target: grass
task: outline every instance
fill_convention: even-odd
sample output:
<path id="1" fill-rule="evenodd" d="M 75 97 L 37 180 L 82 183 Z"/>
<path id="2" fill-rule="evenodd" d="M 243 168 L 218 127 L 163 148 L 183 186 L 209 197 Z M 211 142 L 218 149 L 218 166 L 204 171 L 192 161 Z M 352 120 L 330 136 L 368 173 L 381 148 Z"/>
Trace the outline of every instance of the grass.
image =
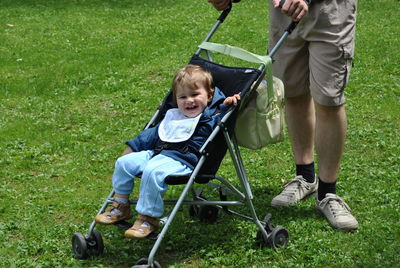
<path id="1" fill-rule="evenodd" d="M 147 255 L 152 245 L 150 241 L 133 242 L 123 238 L 123 233 L 116 228 L 99 226 L 106 248 L 104 255 L 81 261 L 72 256 L 70 238 L 75 231 L 85 233 L 93 217 L 110 190 L 110 178 L 115 160 L 124 149 L 124 141 L 137 134 L 151 116 L 169 87 L 174 71 L 186 63 L 211 28 L 218 14 L 206 1 L 174 0 L 155 1 L 99 0 L 50 1 L 38 0 L 3 0 L 0 4 L 0 219 L 0 267 L 129 267 L 138 259 Z M 350 204 L 360 224 L 360 229 L 352 234 L 333 231 L 325 220 L 316 214 L 312 197 L 294 208 L 274 209 L 268 205 L 272 197 L 279 192 L 281 184 L 292 176 L 294 169 L 288 140 L 258 151 L 243 150 L 242 154 L 255 197 L 254 203 L 261 218 L 270 211 L 273 215 L 273 223 L 287 227 L 292 238 L 286 250 L 276 251 L 253 244 L 257 229 L 253 224 L 221 214 L 216 224 L 206 225 L 189 217 L 186 209 L 179 214 L 157 255 L 157 260 L 165 267 L 394 267 L 400 263 L 400 203 L 398 198 L 400 166 L 400 105 L 399 29 L 396 20 L 399 8 L 395 0 L 364 0 L 359 2 L 355 63 L 346 93 L 349 131 L 337 192 Z M 260 54 L 265 52 L 268 36 L 267 1 L 254 0 L 238 3 L 213 40 L 241 47 Z M 232 162 L 227 158 L 220 170 L 221 175 L 234 179 Z M 173 187 L 167 195 L 177 197 L 180 187 Z"/>

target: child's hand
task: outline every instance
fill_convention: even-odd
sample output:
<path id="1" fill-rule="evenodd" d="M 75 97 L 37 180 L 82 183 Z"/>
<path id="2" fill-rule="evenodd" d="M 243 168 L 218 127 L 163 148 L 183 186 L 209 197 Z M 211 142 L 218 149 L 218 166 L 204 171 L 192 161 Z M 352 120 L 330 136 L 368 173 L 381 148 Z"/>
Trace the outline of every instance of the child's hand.
<path id="1" fill-rule="evenodd" d="M 225 105 L 223 106 L 228 106 L 232 105 L 236 106 L 238 102 L 239 99 L 240 101 L 240 94 L 236 94 L 232 96 L 226 98 L 223 103 Z"/>

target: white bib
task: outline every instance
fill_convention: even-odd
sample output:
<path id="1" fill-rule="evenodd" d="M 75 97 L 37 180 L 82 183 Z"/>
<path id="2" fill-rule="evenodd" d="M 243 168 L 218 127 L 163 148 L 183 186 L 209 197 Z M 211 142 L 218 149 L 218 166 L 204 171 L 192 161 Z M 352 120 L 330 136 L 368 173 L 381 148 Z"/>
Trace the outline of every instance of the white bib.
<path id="1" fill-rule="evenodd" d="M 202 114 L 200 114 L 194 118 L 190 118 L 181 113 L 178 108 L 174 108 L 168 110 L 164 118 L 160 124 L 158 131 L 158 134 L 161 140 L 165 142 L 170 142 L 175 143 L 185 141 L 189 139 L 193 134 L 197 125 Z"/>

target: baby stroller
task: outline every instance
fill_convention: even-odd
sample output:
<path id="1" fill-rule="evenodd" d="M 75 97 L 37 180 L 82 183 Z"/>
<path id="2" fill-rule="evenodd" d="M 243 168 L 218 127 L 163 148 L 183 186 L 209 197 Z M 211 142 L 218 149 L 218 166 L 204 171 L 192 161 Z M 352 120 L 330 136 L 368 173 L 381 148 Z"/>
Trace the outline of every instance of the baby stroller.
<path id="1" fill-rule="evenodd" d="M 219 123 L 200 150 L 201 157 L 191 174 L 184 176 L 168 176 L 164 182 L 169 185 L 185 184 L 184 188 L 178 200 L 164 200 L 164 204 L 174 206 L 171 212 L 161 219 L 160 224 L 164 226 L 158 234 L 153 233 L 147 237 L 156 240 L 148 257 L 138 260 L 133 267 L 161 267 L 154 257 L 164 237 L 176 214 L 182 205 L 189 205 L 189 213 L 203 221 L 211 223 L 216 221 L 220 210 L 230 215 L 237 216 L 254 222 L 259 229 L 256 240 L 275 249 L 286 247 L 289 237 L 289 232 L 283 227 L 275 226 L 270 223 L 271 215 L 265 216 L 263 220 L 259 220 L 253 205 L 253 195 L 246 174 L 234 132 L 235 120 L 241 106 L 245 105 L 251 95 L 266 76 L 270 75 L 271 56 L 283 42 L 279 42 L 269 56 L 263 56 L 261 65 L 258 69 L 226 66 L 212 62 L 210 51 L 205 48 L 214 33 L 230 12 L 230 8 L 222 12 L 222 13 L 203 43 L 193 56 L 189 63 L 202 66 L 212 74 L 215 86 L 222 90 L 227 97 L 237 93 L 241 94 L 240 105 L 230 107 Z M 73 252 L 78 259 L 85 259 L 90 254 L 99 255 L 103 252 L 104 246 L 101 235 L 95 228 L 97 222 L 93 221 L 90 226 L 86 236 L 76 232 L 72 238 L 72 246 Z M 227 150 L 231 156 L 241 187 L 236 187 L 226 179 L 216 174 Z M 145 128 L 153 127 L 162 120 L 167 110 L 176 106 L 171 102 L 172 91 L 166 95 L 162 103 Z M 218 189 L 220 200 L 215 201 L 207 200 L 203 194 L 203 188 L 197 185 L 202 185 Z M 111 191 L 97 214 L 103 213 L 108 205 L 114 201 L 114 191 Z M 231 209 L 232 206 L 247 206 L 250 215 L 244 215 Z M 115 224 L 122 229 L 129 229 L 133 225 L 125 221 L 121 221 Z M 228 200 L 228 194 L 236 197 L 238 201 Z M 282 39 L 283 40 L 291 30 L 288 28 Z M 192 195 L 191 201 L 186 197 L 190 191 Z M 205 52 L 207 60 L 199 56 Z M 130 200 L 130 204 L 136 204 L 138 200 Z M 233 52 L 234 56 L 239 57 L 241 53 Z"/>

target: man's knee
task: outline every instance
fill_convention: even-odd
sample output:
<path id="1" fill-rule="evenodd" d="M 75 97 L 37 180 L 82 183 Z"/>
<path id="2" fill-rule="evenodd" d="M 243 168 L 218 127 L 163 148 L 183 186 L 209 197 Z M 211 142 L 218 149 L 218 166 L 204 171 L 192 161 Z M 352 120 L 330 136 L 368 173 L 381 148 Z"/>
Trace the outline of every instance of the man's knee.
<path id="1" fill-rule="evenodd" d="M 323 117 L 328 117 L 342 115 L 345 113 L 345 108 L 344 104 L 333 106 L 319 104 L 316 102 L 315 101 L 316 113 L 319 115 Z"/>
<path id="2" fill-rule="evenodd" d="M 301 105 L 305 105 L 303 104 L 308 103 L 313 100 L 312 99 L 311 94 L 308 92 L 304 92 L 306 93 L 297 96 L 291 97 L 285 97 L 285 104 L 288 105 L 294 105 L 292 106 Z"/>

